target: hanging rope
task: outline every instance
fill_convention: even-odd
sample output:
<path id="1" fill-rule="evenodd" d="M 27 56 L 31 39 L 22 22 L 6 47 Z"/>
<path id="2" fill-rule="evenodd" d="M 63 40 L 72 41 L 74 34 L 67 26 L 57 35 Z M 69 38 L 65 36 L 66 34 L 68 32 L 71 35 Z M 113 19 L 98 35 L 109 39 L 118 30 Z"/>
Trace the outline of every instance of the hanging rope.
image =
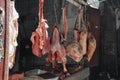
<path id="1" fill-rule="evenodd" d="M 57 8 L 56 4 L 57 4 L 55 0 L 54 2 L 54 8 L 55 20 L 56 24 L 58 24 L 58 20 L 57 11 L 56 6 Z"/>

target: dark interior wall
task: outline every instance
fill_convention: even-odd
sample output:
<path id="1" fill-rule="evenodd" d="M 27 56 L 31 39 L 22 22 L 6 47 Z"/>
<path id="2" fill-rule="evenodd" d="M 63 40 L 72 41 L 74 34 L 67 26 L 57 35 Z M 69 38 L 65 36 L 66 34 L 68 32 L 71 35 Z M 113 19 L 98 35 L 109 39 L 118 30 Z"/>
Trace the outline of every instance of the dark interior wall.
<path id="1" fill-rule="evenodd" d="M 95 76 L 101 76 L 97 79 L 100 80 L 108 80 L 108 78 L 108 77 L 113 78 L 118 78 L 120 75 L 120 63 L 119 65 L 120 59 L 120 52 L 119 54 L 120 50 L 120 19 L 119 21 L 120 15 L 120 10 L 119 10 L 120 8 L 115 8 L 116 7 L 112 5 L 107 2 L 105 2 L 100 4 L 100 30 L 101 30 L 100 33 L 101 37 L 100 35 L 100 49 L 99 53 L 100 63 L 99 68 L 93 67 L 91 70 L 91 74 L 90 78 L 93 78 L 90 80 L 96 80 Z M 108 75 L 109 73 L 110 75 L 111 76 L 107 76 L 107 79 L 104 79 L 107 72 Z M 109 0 L 109 1 L 113 1 L 114 2 L 113 0 Z M 120 80 L 118 79 L 117 79 L 115 80 Z M 117 2 L 116 0 L 115 3 Z M 113 2 L 112 4 L 114 4 Z M 117 7 L 117 5 L 115 6 Z M 119 72 L 119 76 L 118 74 Z"/>
<path id="2" fill-rule="evenodd" d="M 16 7 L 17 12 L 18 10 L 19 16 L 19 31 L 20 29 L 19 33 L 20 33 L 22 38 L 30 38 L 32 31 L 34 31 L 37 26 L 38 19 L 37 14 L 38 16 L 38 0 L 33 0 L 35 1 L 31 0 L 17 0 L 15 1 L 16 5 L 15 3 Z"/>
<path id="3" fill-rule="evenodd" d="M 101 24 L 100 22 L 101 26 L 101 43 L 102 41 L 101 46 L 101 61 L 100 59 L 101 63 L 101 70 L 104 71 L 105 71 L 115 76 L 116 74 L 117 76 L 117 44 L 116 40 L 117 42 L 116 31 L 116 16 L 115 11 L 113 7 L 105 3 L 103 7 L 104 7 L 101 14 Z"/>
<path id="4" fill-rule="evenodd" d="M 120 75 L 120 62 L 119 64 L 120 60 L 120 8 L 118 8 L 115 10 L 116 14 L 116 24 L 117 36 L 117 52 L 118 58 L 117 56 L 118 60 L 118 67 L 119 77 Z"/>

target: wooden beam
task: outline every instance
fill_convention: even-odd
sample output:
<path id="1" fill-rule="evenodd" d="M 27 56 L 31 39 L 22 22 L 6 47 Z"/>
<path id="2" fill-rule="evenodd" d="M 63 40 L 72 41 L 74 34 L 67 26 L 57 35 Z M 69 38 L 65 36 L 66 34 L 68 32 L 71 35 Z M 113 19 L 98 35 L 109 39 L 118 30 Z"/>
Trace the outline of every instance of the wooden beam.
<path id="1" fill-rule="evenodd" d="M 77 7 L 78 7 L 82 6 L 73 0 L 65 0 L 72 4 L 76 6 Z"/>
<path id="2" fill-rule="evenodd" d="M 86 2 L 83 0 L 73 0 L 76 2 L 82 5 L 88 6 L 86 5 L 88 5 L 87 2 Z"/>
<path id="3" fill-rule="evenodd" d="M 86 5 L 88 5 L 85 1 L 81 0 L 65 0 L 78 7 L 80 7 L 82 5 L 88 6 Z"/>

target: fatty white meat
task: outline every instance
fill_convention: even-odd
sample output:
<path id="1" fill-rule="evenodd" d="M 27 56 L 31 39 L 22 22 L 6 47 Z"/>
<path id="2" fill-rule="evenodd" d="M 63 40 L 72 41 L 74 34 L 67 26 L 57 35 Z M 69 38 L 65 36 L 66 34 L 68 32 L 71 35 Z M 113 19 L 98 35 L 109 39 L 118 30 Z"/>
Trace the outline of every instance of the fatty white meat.
<path id="1" fill-rule="evenodd" d="M 16 48 L 18 44 L 17 43 L 18 29 L 18 21 L 17 21 L 19 17 L 19 15 L 16 10 L 14 4 L 15 6 L 15 2 L 13 1 L 11 1 L 10 6 L 10 11 L 9 24 L 9 40 L 8 38 L 9 42 L 9 52 L 8 50 L 9 54 L 9 68 L 11 69 L 13 67 L 15 56 Z"/>

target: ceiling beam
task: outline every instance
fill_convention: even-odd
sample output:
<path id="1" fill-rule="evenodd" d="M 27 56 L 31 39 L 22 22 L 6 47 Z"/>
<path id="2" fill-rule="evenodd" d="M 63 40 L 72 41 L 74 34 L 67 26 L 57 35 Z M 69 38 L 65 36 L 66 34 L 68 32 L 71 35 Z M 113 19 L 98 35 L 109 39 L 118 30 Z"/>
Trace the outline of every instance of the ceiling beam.
<path id="1" fill-rule="evenodd" d="M 81 0 L 65 0 L 78 7 L 80 7 L 82 5 L 88 5 L 85 1 Z"/>

